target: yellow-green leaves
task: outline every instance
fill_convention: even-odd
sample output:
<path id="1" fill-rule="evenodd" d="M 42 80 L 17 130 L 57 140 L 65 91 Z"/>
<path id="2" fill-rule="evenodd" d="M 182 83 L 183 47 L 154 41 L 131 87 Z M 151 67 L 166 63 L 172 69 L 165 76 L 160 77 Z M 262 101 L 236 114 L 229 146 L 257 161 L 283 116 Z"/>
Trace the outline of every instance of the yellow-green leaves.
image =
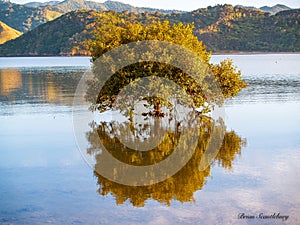
<path id="1" fill-rule="evenodd" d="M 149 20 L 143 24 L 132 19 L 133 14 L 120 14 L 112 12 L 108 12 L 99 14 L 97 25 L 94 30 L 94 40 L 87 42 L 88 48 L 92 52 L 93 61 L 113 49 L 128 43 L 149 40 L 154 40 L 173 43 L 181 46 L 197 55 L 207 68 L 211 70 L 213 76 L 208 76 L 208 81 L 202 82 L 205 78 L 201 74 L 206 73 L 204 68 L 188 58 L 184 52 L 176 52 L 176 55 L 165 55 L 166 63 L 161 63 L 152 61 L 140 62 L 129 65 L 119 70 L 107 81 L 103 83 L 104 78 L 98 71 L 102 69 L 94 65 L 94 72 L 95 76 L 93 84 L 90 88 L 96 90 L 98 86 L 103 86 L 101 92 L 97 93 L 96 101 L 92 103 L 102 112 L 111 108 L 116 97 L 121 90 L 136 79 L 144 77 L 156 76 L 168 79 L 172 81 L 182 88 L 193 99 L 193 108 L 198 108 L 204 106 L 207 102 L 209 106 L 223 103 L 212 97 L 215 93 L 210 86 L 210 79 L 216 79 L 225 98 L 234 97 L 246 84 L 241 78 L 241 72 L 236 70 L 231 61 L 224 61 L 217 65 L 210 64 L 210 52 L 207 52 L 206 48 L 193 33 L 194 24 L 186 24 L 180 23 L 171 25 L 168 21 Z M 199 75 L 196 80 L 180 69 L 167 63 L 174 61 L 175 58 L 191 68 L 197 68 Z M 155 101 L 148 98 L 147 100 L 149 104 L 154 106 L 154 110 L 160 110 L 160 106 L 166 104 L 155 99 Z M 149 46 L 144 54 L 151 54 L 155 50 L 153 46 Z M 160 88 L 161 92 L 166 92 L 165 96 L 169 93 L 167 88 Z M 128 54 L 127 58 L 134 57 L 134 56 Z M 204 97 L 204 92 L 210 95 Z M 162 49 L 162 57 L 164 50 Z M 90 96 L 86 96 L 91 100 Z"/>
<path id="2" fill-rule="evenodd" d="M 221 89 L 225 98 L 232 97 L 236 96 L 242 89 L 243 88 L 247 86 L 246 82 L 241 79 L 241 71 L 237 70 L 236 69 L 233 65 L 233 62 L 230 60 L 225 60 L 220 63 L 221 64 L 215 65 L 211 65 L 211 69 L 221 87 Z"/>

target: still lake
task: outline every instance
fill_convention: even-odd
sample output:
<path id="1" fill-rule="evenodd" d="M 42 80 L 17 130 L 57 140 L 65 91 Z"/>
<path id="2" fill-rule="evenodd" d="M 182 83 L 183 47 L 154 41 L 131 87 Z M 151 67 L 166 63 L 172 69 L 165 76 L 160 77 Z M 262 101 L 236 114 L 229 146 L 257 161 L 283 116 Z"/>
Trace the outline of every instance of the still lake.
<path id="1" fill-rule="evenodd" d="M 225 123 L 228 131 L 247 142 L 239 149 L 228 149 L 221 161 L 212 164 L 206 174 L 189 174 L 184 172 L 170 184 L 141 189 L 137 189 L 114 184 L 94 174 L 93 170 L 84 160 L 78 150 L 73 132 L 72 119 L 73 99 L 77 84 L 84 73 L 90 69 L 90 62 L 88 57 L 0 58 L 0 224 L 169 224 L 300 224 L 300 58 L 300 54 L 259 54 L 257 55 L 213 55 L 211 61 L 216 62 L 226 58 L 231 58 L 236 66 L 242 70 L 242 76 L 250 85 L 235 98 L 225 101 L 226 116 Z M 281 214 L 290 217 L 285 221 L 279 218 L 260 219 L 262 218 L 244 219 L 238 218 L 243 214 L 250 216 Z"/>

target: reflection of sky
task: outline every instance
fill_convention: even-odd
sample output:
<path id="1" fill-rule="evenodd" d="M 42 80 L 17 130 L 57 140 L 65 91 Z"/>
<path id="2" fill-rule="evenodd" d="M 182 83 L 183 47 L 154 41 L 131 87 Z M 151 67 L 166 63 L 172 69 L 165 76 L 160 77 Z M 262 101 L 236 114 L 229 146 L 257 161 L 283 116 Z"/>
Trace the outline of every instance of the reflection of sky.
<path id="1" fill-rule="evenodd" d="M 197 202 L 199 211 L 202 211 L 201 202 L 208 202 L 215 206 L 214 210 L 222 214 L 215 214 L 216 218 L 226 216 L 226 221 L 231 218 L 234 224 L 240 224 L 241 221 L 235 221 L 237 214 L 241 213 L 256 214 L 261 213 L 268 214 L 281 212 L 279 213 L 291 216 L 287 224 L 299 224 L 299 218 L 298 213 L 300 209 L 299 187 L 300 185 L 299 177 L 300 161 L 300 148 L 291 149 L 285 148 L 276 149 L 267 147 L 263 148 L 253 148 L 249 147 L 244 150 L 242 158 L 235 163 L 234 169 L 233 173 L 224 172 L 223 168 L 216 168 L 212 170 L 213 177 L 204 188 L 204 190 L 195 194 L 200 201 Z M 265 222 L 268 224 L 274 224 L 273 220 Z M 253 221 L 255 225 L 258 221 Z M 220 185 L 222 187 L 220 192 Z"/>
<path id="2" fill-rule="evenodd" d="M 90 65 L 90 57 L 10 57 L 6 58 L 2 57 L 0 61 L 0 68 L 14 68 L 19 67 L 17 68 L 32 67 L 61 67 L 59 66 L 66 67 L 70 67 L 74 66 L 81 67 L 89 67 Z"/>
<path id="3" fill-rule="evenodd" d="M 75 163 L 82 160 L 78 151 L 77 150 L 73 139 L 71 109 L 66 109 L 66 107 L 56 106 L 54 112 L 52 107 L 48 106 L 48 109 L 44 107 L 42 112 L 37 112 L 30 114 L 21 115 L 22 107 L 16 107 L 21 111 L 13 116 L 1 116 L 0 137 L 1 148 L 0 167 L 24 167 L 49 166 L 61 166 Z"/>
<path id="4" fill-rule="evenodd" d="M 229 58 L 233 60 L 234 64 L 238 69 L 242 70 L 243 77 L 248 77 L 266 75 L 300 75 L 300 69 L 299 58 L 300 54 L 253 54 L 251 55 L 213 55 L 211 59 L 212 63 L 217 63 L 225 59 Z"/>
<path id="5" fill-rule="evenodd" d="M 240 105 L 240 104 L 233 105 L 226 107 L 226 115 L 227 113 L 226 125 L 230 128 L 234 130 L 240 135 L 246 137 L 249 145 L 257 147 L 263 147 L 267 146 L 272 147 L 292 147 L 300 145 L 300 119 L 299 115 L 300 109 L 300 102 L 287 102 L 285 103 L 267 103 L 245 104 Z"/>

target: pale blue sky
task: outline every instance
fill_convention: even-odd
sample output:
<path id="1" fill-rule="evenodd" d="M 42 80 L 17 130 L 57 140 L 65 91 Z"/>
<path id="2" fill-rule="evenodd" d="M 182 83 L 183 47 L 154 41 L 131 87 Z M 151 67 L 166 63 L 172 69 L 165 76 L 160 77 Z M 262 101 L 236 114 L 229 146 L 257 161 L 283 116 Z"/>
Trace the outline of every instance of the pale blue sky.
<path id="1" fill-rule="evenodd" d="M 266 6 L 264 5 L 272 6 L 276 4 L 283 4 L 293 8 L 300 8 L 300 0 L 118 0 L 121 2 L 133 5 L 134 6 L 140 6 L 156 8 L 169 9 L 174 9 L 185 10 L 190 11 L 198 8 L 202 8 L 210 5 L 213 6 L 217 4 L 224 4 L 226 3 L 234 5 L 254 6 L 257 7 Z M 10 0 L 13 2 L 22 4 L 26 2 L 37 1 L 44 2 L 50 0 Z M 91 1 L 104 2 L 104 0 L 93 0 Z"/>

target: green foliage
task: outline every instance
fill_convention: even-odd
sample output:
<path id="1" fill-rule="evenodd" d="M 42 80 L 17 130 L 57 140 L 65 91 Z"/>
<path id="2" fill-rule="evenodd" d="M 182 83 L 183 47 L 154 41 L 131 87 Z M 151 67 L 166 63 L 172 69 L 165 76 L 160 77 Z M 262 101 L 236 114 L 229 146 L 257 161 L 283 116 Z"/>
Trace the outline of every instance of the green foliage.
<path id="1" fill-rule="evenodd" d="M 99 56 L 111 50 L 124 44 L 146 40 L 155 40 L 175 43 L 184 47 L 197 55 L 202 62 L 209 67 L 219 82 L 221 90 L 225 98 L 229 97 L 233 97 L 246 85 L 240 76 L 240 72 L 235 69 L 230 61 L 225 61 L 218 65 L 209 64 L 210 54 L 193 33 L 194 26 L 190 24 L 185 25 L 181 23 L 170 25 L 168 21 L 160 22 L 155 21 L 146 25 L 139 23 L 133 23 L 120 17 L 116 14 L 105 18 L 102 16 L 97 19 L 101 21 L 102 25 L 94 29 L 94 39 L 87 42 L 89 49 L 92 54 L 93 60 L 96 61 Z M 94 72 L 95 76 L 94 80 L 89 82 L 89 89 L 87 99 L 91 101 L 98 110 L 104 111 L 112 108 L 119 91 L 136 79 L 155 76 L 165 78 L 172 81 L 181 87 L 193 100 L 193 105 L 184 105 L 188 107 L 196 108 L 203 107 L 207 102 L 209 107 L 215 104 L 220 104 L 216 99 L 212 100 L 208 100 L 207 92 L 211 97 L 217 93 L 211 93 L 210 87 L 206 85 L 201 86 L 203 80 L 208 78 L 206 75 L 197 77 L 197 81 L 182 70 L 171 65 L 162 63 L 148 61 L 133 64 L 119 70 L 107 81 L 100 72 L 103 68 L 98 68 L 97 63 L 94 66 Z M 161 106 L 167 106 L 167 102 L 160 99 L 151 97 L 143 99 L 154 107 L 154 112 L 149 112 L 153 115 L 161 115 Z M 172 91 L 158 83 L 154 81 L 153 89 L 158 88 L 166 97 L 171 95 Z M 176 52 L 179 56 L 181 63 L 188 65 L 189 64 L 195 64 L 181 52 Z M 145 54 L 151 54 L 154 50 L 151 45 Z M 176 95 L 182 97 L 182 94 L 176 92 Z M 98 94 L 98 87 L 103 87 Z M 196 68 L 199 73 L 202 68 Z M 139 94 L 139 89 L 135 91 Z M 155 47 L 160 49 L 160 46 Z M 172 109 L 173 106 L 168 106 Z"/>
<path id="2" fill-rule="evenodd" d="M 221 87 L 224 97 L 227 98 L 236 96 L 247 84 L 241 79 L 241 71 L 236 71 L 235 67 L 233 66 L 233 62 L 230 60 L 225 60 L 220 63 L 221 64 L 215 65 L 211 65 L 210 69 L 211 69 Z"/>
<path id="3" fill-rule="evenodd" d="M 126 44 L 132 42 L 147 40 L 156 40 L 170 42 L 181 45 L 194 52 L 207 63 L 209 59 L 209 53 L 206 52 L 202 42 L 198 40 L 196 36 L 193 35 L 193 30 L 194 26 L 190 24 L 185 25 L 181 23 L 170 25 L 167 20 L 162 22 L 151 17 L 146 21 L 144 21 L 145 27 L 142 23 L 132 20 L 131 16 L 125 17 L 121 14 L 113 14 L 100 14 L 97 18 L 101 25 L 96 26 L 93 32 L 94 34 L 94 39 L 89 41 L 91 42 L 86 44 L 95 60 L 97 58 L 101 55 L 110 50 L 123 44 Z"/>

